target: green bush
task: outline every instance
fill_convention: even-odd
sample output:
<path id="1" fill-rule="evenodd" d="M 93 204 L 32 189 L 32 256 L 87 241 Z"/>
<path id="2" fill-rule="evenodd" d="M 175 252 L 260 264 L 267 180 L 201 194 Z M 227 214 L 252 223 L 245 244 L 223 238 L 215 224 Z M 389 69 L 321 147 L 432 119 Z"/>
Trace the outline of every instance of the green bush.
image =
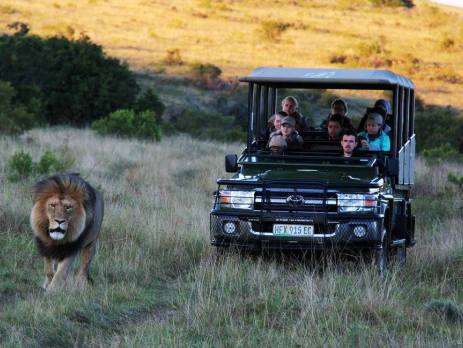
<path id="1" fill-rule="evenodd" d="M 264 39 L 269 40 L 267 41 L 275 42 L 279 41 L 282 35 L 291 25 L 288 23 L 283 22 L 275 20 L 266 20 L 262 22 L 258 31 Z"/>
<path id="2" fill-rule="evenodd" d="M 114 58 L 107 57 L 104 53 L 101 46 L 95 44 L 84 38 L 74 41 L 61 37 L 42 38 L 32 35 L 18 35 L 12 36 L 0 35 L 0 76 L 5 80 L 10 82 L 17 92 L 17 101 L 27 106 L 34 100 L 40 101 L 41 110 L 35 110 L 36 115 L 43 114 L 47 122 L 51 124 L 65 123 L 76 125 L 85 125 L 100 117 L 118 109 L 132 107 L 138 92 L 138 88 L 135 78 L 126 65 Z"/>
<path id="3" fill-rule="evenodd" d="M 192 63 L 190 67 L 190 70 L 193 77 L 200 80 L 205 81 L 216 79 L 222 74 L 222 70 L 218 67 L 212 64 L 208 63 L 205 64 L 201 63 Z"/>
<path id="4" fill-rule="evenodd" d="M 49 174 L 53 172 L 63 172 L 70 168 L 74 163 L 74 158 L 68 157 L 57 158 L 53 152 L 47 149 L 42 155 L 39 161 L 35 165 L 35 172 L 40 175 Z"/>
<path id="5" fill-rule="evenodd" d="M 106 117 L 93 122 L 92 128 L 100 134 L 111 134 L 123 137 L 132 137 L 159 141 L 161 137 L 160 125 L 156 121 L 156 114 L 152 111 L 145 111 L 138 113 L 132 110 L 122 109 L 123 110 L 118 110 L 110 114 Z"/>
<path id="6" fill-rule="evenodd" d="M 136 112 L 140 112 L 150 110 L 155 113 L 156 122 L 161 125 L 162 121 L 162 115 L 165 109 L 165 105 L 161 102 L 159 98 L 150 87 L 147 90 L 143 92 L 139 98 L 138 98 L 134 109 Z"/>
<path id="7" fill-rule="evenodd" d="M 461 135 L 463 132 L 463 115 L 459 114 L 456 110 L 449 107 L 445 108 L 435 107 L 429 107 L 417 111 L 415 119 L 415 131 L 417 139 L 417 150 L 422 151 L 426 149 L 433 149 L 448 145 L 456 151 L 458 147 Z"/>
<path id="8" fill-rule="evenodd" d="M 12 134 L 19 133 L 25 130 L 29 129 L 38 124 L 38 121 L 32 112 L 24 105 L 15 101 L 16 91 L 10 83 L 6 81 L 0 81 L 0 132 L 3 133 Z"/>
<path id="9" fill-rule="evenodd" d="M 425 149 L 423 152 L 423 155 L 428 162 L 431 163 L 436 160 L 447 160 L 455 158 L 458 154 L 455 148 L 454 148 L 449 144 L 448 143 L 438 147 L 429 149 Z"/>
<path id="10" fill-rule="evenodd" d="M 24 179 L 29 177 L 33 174 L 34 168 L 34 164 L 32 160 L 32 156 L 26 152 L 21 151 L 14 153 L 7 163 L 7 178 L 11 181 L 16 182 Z"/>
<path id="11" fill-rule="evenodd" d="M 74 159 L 70 157 L 66 158 L 58 158 L 51 150 L 46 150 L 41 156 L 38 162 L 33 162 L 32 157 L 30 154 L 21 150 L 21 151 L 14 153 L 7 162 L 7 178 L 11 181 L 15 182 L 23 180 L 36 175 L 44 175 L 59 172 L 63 172 L 69 169 L 74 163 Z"/>
<path id="12" fill-rule="evenodd" d="M 226 141 L 246 141 L 246 133 L 241 126 L 237 124 L 235 118 L 217 113 L 207 113 L 189 110 L 185 110 L 172 124 L 177 131 L 189 134 L 196 138 L 217 140 Z"/>
<path id="13" fill-rule="evenodd" d="M 455 173 L 451 172 L 449 172 L 448 175 L 448 181 L 453 184 L 457 186 L 458 186 L 459 189 L 463 189 L 463 175 L 459 175 Z"/>

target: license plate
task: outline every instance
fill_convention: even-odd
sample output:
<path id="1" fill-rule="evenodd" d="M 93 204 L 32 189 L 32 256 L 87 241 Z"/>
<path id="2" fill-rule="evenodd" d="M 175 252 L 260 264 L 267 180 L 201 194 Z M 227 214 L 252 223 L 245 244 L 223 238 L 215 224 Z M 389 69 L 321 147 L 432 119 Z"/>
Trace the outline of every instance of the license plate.
<path id="1" fill-rule="evenodd" d="M 283 224 L 274 224 L 273 227 L 273 234 L 275 235 L 286 236 L 312 236 L 314 232 L 314 226 L 312 225 L 303 225 Z"/>

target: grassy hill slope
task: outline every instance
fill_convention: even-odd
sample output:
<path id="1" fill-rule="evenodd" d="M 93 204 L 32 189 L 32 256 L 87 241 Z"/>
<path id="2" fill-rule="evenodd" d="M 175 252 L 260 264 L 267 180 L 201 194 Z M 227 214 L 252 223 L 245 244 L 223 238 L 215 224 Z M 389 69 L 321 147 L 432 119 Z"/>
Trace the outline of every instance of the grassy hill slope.
<path id="1" fill-rule="evenodd" d="M 32 33 L 44 36 L 61 34 L 74 39 L 86 34 L 92 40 L 104 46 L 106 52 L 127 62 L 135 70 L 151 73 L 161 72 L 173 75 L 187 75 L 192 62 L 211 63 L 220 67 L 226 77 L 246 74 L 256 66 L 351 67 L 371 67 L 388 69 L 411 76 L 418 88 L 418 93 L 427 103 L 463 107 L 459 92 L 463 79 L 463 66 L 460 61 L 463 54 L 463 10 L 432 5 L 424 0 L 415 0 L 414 8 L 374 6 L 379 1 L 357 0 L 304 1 L 208 0 L 137 1 L 97 0 L 60 2 L 53 0 L 32 1 L 22 0 L 3 0 L 0 6 L 0 31 L 8 32 L 7 24 L 17 21 L 28 22 Z M 173 65 L 166 65 L 167 51 L 178 52 Z"/>
<path id="2" fill-rule="evenodd" d="M 456 346 L 463 341 L 463 287 L 463 242 L 461 235 L 463 193 L 446 181 L 447 171 L 462 172 L 461 164 L 443 163 L 439 170 L 418 160 L 415 208 L 418 244 L 410 251 L 408 266 L 402 271 L 393 268 L 386 279 L 379 279 L 371 264 L 346 260 L 252 257 L 231 253 L 217 258 L 208 243 L 208 216 L 216 178 L 223 175 L 223 154 L 239 151 L 240 145 L 196 141 L 184 136 L 166 138 L 158 144 L 96 136 L 92 131 L 62 128 L 34 129 L 18 138 L 0 137 L 0 275 L 0 347 L 41 346 L 161 346 L 170 347 L 295 346 L 302 347 L 325 346 Z M 85 292 L 62 292 L 47 296 L 41 291 L 42 265 L 34 244 L 28 220 L 31 205 L 30 182 L 11 183 L 6 180 L 7 163 L 12 154 L 20 149 L 30 152 L 36 160 L 47 149 L 53 150 L 57 157 L 74 158 L 74 170 L 104 192 L 106 213 L 98 251 L 92 266 L 93 286 Z"/>

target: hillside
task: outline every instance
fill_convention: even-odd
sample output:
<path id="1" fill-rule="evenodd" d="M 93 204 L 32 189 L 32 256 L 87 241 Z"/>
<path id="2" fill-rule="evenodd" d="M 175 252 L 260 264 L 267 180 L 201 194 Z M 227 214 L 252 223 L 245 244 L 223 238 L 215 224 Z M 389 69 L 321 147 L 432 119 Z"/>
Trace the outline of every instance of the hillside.
<path id="1" fill-rule="evenodd" d="M 414 208 L 417 219 L 417 245 L 410 251 L 408 264 L 404 270 L 392 269 L 384 280 L 377 276 L 372 265 L 359 260 L 322 258 L 243 256 L 233 252 L 225 255 L 215 255 L 208 241 L 209 212 L 216 178 L 223 175 L 223 155 L 240 151 L 240 145 L 196 141 L 184 136 L 165 138 L 160 144 L 96 136 L 92 131 L 63 128 L 33 129 L 18 138 L 2 136 L 0 140 L 0 270 L 0 347 L 122 346 L 149 347 L 260 347 L 393 346 L 458 346 L 463 340 L 463 290 L 461 281 L 463 277 L 462 192 L 445 180 L 449 171 L 462 173 L 462 164 L 443 163 L 437 168 L 418 160 Z M 31 198 L 29 188 L 33 180 L 11 183 L 6 178 L 8 160 L 17 150 L 27 151 L 36 161 L 46 149 L 51 149 L 58 158 L 75 160 L 71 171 L 77 171 L 105 194 L 106 212 L 99 247 L 92 266 L 93 286 L 86 292 L 62 292 L 46 297 L 41 289 L 43 266 L 36 250 L 29 225 Z M 447 314 L 438 312 L 443 308 L 448 308 Z"/>
<path id="2" fill-rule="evenodd" d="M 256 66 L 349 67 L 369 67 L 389 69 L 410 76 L 417 85 L 418 95 L 429 104 L 448 105 L 463 108 L 460 90 L 463 83 L 463 65 L 460 60 L 463 55 L 463 10 L 431 4 L 424 0 L 415 0 L 413 8 L 376 6 L 380 1 L 356 0 L 302 1 L 208 0 L 137 1 L 97 0 L 60 2 L 52 0 L 33 1 L 21 0 L 3 0 L 0 6 L 0 32 L 12 32 L 6 27 L 9 23 L 20 21 L 28 23 L 32 33 L 43 36 L 62 35 L 76 39 L 84 35 L 103 46 L 106 52 L 127 62 L 134 70 L 148 74 L 188 75 L 192 62 L 211 63 L 221 68 L 225 78 L 246 74 Z"/>

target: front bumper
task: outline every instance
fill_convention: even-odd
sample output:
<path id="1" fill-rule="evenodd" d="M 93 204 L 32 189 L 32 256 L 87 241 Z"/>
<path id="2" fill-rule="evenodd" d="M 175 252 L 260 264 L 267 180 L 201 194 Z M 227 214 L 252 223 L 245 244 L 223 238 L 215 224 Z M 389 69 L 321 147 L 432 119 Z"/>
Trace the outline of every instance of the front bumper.
<path id="1" fill-rule="evenodd" d="M 364 217 L 360 216 L 345 218 L 334 217 L 330 219 L 313 217 L 289 215 L 255 216 L 241 216 L 212 212 L 210 216 L 210 239 L 212 245 L 221 246 L 228 246 L 233 245 L 247 247 L 255 246 L 268 248 L 285 249 L 346 249 L 375 248 L 381 241 L 382 217 Z M 312 236 L 288 236 L 274 235 L 272 231 L 274 223 L 313 225 L 315 229 Z M 353 233 L 356 226 L 363 226 L 366 231 L 364 236 L 358 237 Z M 225 228 L 226 223 L 231 223 L 235 226 L 234 230 Z"/>

